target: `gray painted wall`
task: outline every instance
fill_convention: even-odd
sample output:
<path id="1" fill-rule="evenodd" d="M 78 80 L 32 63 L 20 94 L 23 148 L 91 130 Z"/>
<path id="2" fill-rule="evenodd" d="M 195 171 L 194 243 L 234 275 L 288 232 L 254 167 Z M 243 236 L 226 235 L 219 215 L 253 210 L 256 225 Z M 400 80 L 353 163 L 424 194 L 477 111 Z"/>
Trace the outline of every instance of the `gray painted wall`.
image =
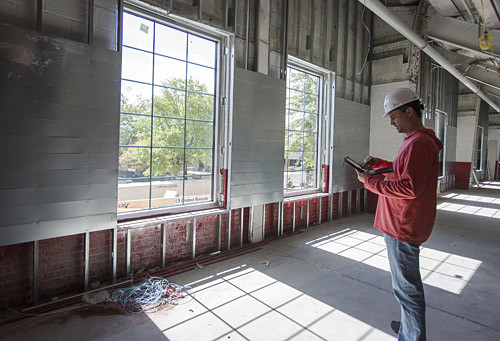
<path id="1" fill-rule="evenodd" d="M 335 98 L 334 127 L 334 152 L 332 184 L 334 192 L 363 188 L 363 184 L 357 180 L 356 173 L 353 168 L 343 163 L 343 157 L 348 156 L 360 163 L 369 152 L 370 128 L 370 106 L 349 101 L 339 98 Z"/>
<path id="2" fill-rule="evenodd" d="M 285 81 L 257 73 L 235 68 L 234 94 L 233 125 L 232 162 L 231 171 L 231 209 L 282 201 L 283 194 L 285 128 L 285 114 L 286 86 Z"/>
<path id="3" fill-rule="evenodd" d="M 35 32 L 0 24 L 0 74 L 2 93 L 2 124 L 0 130 L 0 140 L 2 144 L 2 166 L 0 170 L 0 245 L 23 242 L 114 227 L 116 223 L 116 212 L 120 84 L 120 53 L 63 39 L 44 36 Z"/>

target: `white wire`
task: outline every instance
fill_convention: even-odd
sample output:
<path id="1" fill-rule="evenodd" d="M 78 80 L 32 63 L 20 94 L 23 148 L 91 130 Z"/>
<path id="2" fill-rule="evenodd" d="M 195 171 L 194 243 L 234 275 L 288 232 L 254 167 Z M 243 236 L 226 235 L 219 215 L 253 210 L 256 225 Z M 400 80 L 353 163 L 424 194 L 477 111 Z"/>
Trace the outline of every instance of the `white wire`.
<path id="1" fill-rule="evenodd" d="M 367 61 L 367 59 L 371 49 L 371 32 L 364 22 L 364 15 L 366 7 L 365 2 L 366 2 L 365 0 L 363 4 L 364 6 L 362 13 L 362 23 L 364 27 L 367 31 L 369 35 L 368 43 L 368 47 L 364 60 L 364 62 L 361 69 L 357 74 L 361 74 L 363 71 Z"/>

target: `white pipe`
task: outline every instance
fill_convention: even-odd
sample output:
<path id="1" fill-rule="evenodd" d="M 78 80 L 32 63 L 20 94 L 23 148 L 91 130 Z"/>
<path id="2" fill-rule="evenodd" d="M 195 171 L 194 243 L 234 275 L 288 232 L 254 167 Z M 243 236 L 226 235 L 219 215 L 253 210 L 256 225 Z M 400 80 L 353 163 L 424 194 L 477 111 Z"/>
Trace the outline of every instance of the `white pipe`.
<path id="1" fill-rule="evenodd" d="M 500 112 L 500 107 L 493 101 L 472 82 L 468 79 L 457 69 L 431 46 L 419 35 L 413 31 L 386 7 L 377 0 L 358 0 L 383 20 L 417 46 L 417 47 L 428 55 L 470 89 L 477 95 L 490 105 L 495 111 Z"/>

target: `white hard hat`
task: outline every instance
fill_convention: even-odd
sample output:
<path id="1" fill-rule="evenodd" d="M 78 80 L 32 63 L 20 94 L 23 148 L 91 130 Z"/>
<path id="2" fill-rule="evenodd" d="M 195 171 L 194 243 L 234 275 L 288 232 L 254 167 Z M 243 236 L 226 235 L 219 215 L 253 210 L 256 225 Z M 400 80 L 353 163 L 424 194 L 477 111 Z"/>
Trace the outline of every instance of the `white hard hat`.
<path id="1" fill-rule="evenodd" d="M 392 91 L 385 96 L 384 104 L 384 108 L 385 112 L 384 117 L 385 117 L 392 111 L 404 105 L 417 100 L 420 100 L 420 97 L 412 90 L 408 88 L 399 88 Z"/>

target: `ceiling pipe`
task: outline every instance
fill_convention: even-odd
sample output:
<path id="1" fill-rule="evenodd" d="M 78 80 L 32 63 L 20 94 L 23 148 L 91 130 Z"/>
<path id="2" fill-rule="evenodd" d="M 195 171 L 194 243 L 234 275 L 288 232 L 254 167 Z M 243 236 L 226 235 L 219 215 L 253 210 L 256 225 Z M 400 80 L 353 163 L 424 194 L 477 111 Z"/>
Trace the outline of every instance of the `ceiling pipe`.
<path id="1" fill-rule="evenodd" d="M 419 35 L 413 31 L 385 6 L 377 0 L 358 0 L 367 7 L 374 13 L 414 44 L 422 51 L 428 55 L 466 86 L 475 94 L 480 97 L 492 107 L 495 111 L 500 112 L 500 106 L 493 101 L 472 82 L 467 78 L 457 69 L 431 46 Z"/>

